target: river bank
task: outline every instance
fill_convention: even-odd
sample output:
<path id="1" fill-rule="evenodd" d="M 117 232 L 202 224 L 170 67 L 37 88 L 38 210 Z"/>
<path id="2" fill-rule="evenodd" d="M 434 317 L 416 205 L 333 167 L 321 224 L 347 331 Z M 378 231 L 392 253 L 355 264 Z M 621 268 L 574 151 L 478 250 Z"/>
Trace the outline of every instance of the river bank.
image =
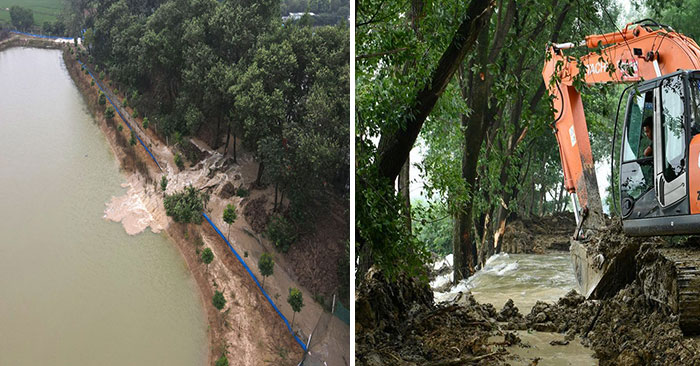
<path id="1" fill-rule="evenodd" d="M 269 306 L 243 268 L 235 260 L 223 241 L 214 236 L 208 226 L 184 225 L 175 223 L 165 215 L 162 203 L 163 194 L 156 185 L 162 175 L 169 176 L 168 194 L 190 184 L 197 186 L 196 176 L 203 177 L 209 172 L 204 169 L 179 171 L 174 163 L 172 152 L 153 135 L 140 129 L 135 131 L 153 153 L 163 168 L 163 173 L 140 145 L 129 146 L 130 131 L 125 125 L 120 132 L 115 126 L 123 124 L 118 118 L 107 120 L 98 102 L 99 88 L 91 84 L 92 78 L 85 73 L 73 54 L 66 49 L 63 54 L 67 69 L 81 92 L 98 125 L 107 139 L 126 177 L 124 185 L 128 190 L 126 196 L 112 198 L 106 210 L 105 218 L 121 222 L 128 233 L 135 234 L 149 228 L 154 232 L 164 232 L 177 247 L 195 279 L 208 320 L 210 345 L 209 365 L 223 354 L 233 363 L 243 365 L 257 365 L 267 361 L 282 365 L 295 365 L 301 360 L 302 352 L 274 310 Z M 213 306 L 211 301 L 215 289 L 222 292 L 227 301 L 226 307 L 220 312 Z M 206 246 L 215 252 L 215 261 L 206 266 L 200 259 L 200 252 Z M 139 126 L 135 121 L 131 121 L 132 126 Z M 214 209 L 211 200 L 208 209 Z"/>

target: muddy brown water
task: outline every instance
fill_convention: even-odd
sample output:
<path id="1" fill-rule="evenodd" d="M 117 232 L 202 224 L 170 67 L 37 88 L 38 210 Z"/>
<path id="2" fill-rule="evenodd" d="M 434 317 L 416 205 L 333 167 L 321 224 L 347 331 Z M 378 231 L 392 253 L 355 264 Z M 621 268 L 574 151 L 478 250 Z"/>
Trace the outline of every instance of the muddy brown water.
<path id="1" fill-rule="evenodd" d="M 177 249 L 163 236 L 147 232 L 134 236 L 127 235 L 121 225 L 104 219 L 105 204 L 113 196 L 123 195 L 126 190 L 119 185 L 125 181 L 105 139 L 99 130 L 65 68 L 59 51 L 21 48 L 11 48 L 0 53 L 0 365 L 35 365 L 48 363 L 58 365 L 200 365 L 206 364 L 208 348 L 206 321 L 195 283 Z"/>
<path id="2" fill-rule="evenodd" d="M 491 257 L 484 268 L 470 278 L 459 283 L 448 291 L 434 293 L 436 302 L 452 300 L 459 292 L 471 292 L 476 300 L 482 303 L 492 303 L 499 311 L 508 299 L 512 299 L 523 315 L 528 314 L 536 301 L 555 302 L 576 286 L 575 278 L 569 253 L 551 253 L 549 254 L 501 254 Z M 563 346 L 550 345 L 551 340 L 564 341 L 564 334 L 530 331 L 515 331 L 527 347 L 519 345 L 508 347 L 510 356 L 507 361 L 512 365 L 530 365 L 538 358 L 537 364 L 555 366 L 575 365 L 580 366 L 595 365 L 599 362 L 593 358 L 594 351 L 581 345 L 577 340 Z M 450 274 L 435 279 L 431 285 L 437 287 L 452 279 Z M 490 339 L 491 342 L 503 342 L 503 336 L 495 336 Z M 449 264 L 452 257 L 447 258 Z"/>

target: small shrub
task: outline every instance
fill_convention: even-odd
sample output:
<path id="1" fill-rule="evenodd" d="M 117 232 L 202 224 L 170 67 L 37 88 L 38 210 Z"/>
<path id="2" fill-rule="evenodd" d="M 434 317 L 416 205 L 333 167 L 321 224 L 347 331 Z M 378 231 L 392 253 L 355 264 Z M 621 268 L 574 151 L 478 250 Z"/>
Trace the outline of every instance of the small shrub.
<path id="1" fill-rule="evenodd" d="M 89 75 L 89 71 L 86 69 L 84 69 L 84 73 L 87 75 Z"/>
<path id="2" fill-rule="evenodd" d="M 249 191 L 246 189 L 242 187 L 238 187 L 236 191 L 236 195 L 240 197 L 245 197 L 249 196 Z"/>
<path id="3" fill-rule="evenodd" d="M 123 131 L 123 127 L 120 123 L 117 127 L 117 129 L 120 133 L 121 132 Z"/>
<path id="4" fill-rule="evenodd" d="M 99 75 L 100 80 L 101 79 L 104 79 L 105 78 L 105 74 L 104 71 L 101 71 Z"/>
<path id="5" fill-rule="evenodd" d="M 128 99 L 125 98 L 122 103 L 123 108 L 124 107 L 128 107 Z"/>
<path id="6" fill-rule="evenodd" d="M 98 99 L 98 103 L 101 105 L 105 105 L 106 103 L 106 98 L 104 94 L 105 93 L 100 92 Z"/>
<path id="7" fill-rule="evenodd" d="M 147 117 L 146 116 L 143 120 L 142 125 L 144 129 L 148 129 L 149 125 L 149 121 Z"/>
<path id="8" fill-rule="evenodd" d="M 113 107 L 107 106 L 105 110 L 105 118 L 110 119 L 114 118 L 115 114 Z"/>
<path id="9" fill-rule="evenodd" d="M 267 234 L 270 239 L 281 252 L 286 253 L 291 245 L 296 239 L 296 231 L 293 225 L 288 220 L 281 216 L 274 216 L 268 225 Z"/>
<path id="10" fill-rule="evenodd" d="M 229 366 L 229 363 L 225 355 L 223 355 L 216 361 L 215 366 Z"/>
<path id="11" fill-rule="evenodd" d="M 95 82 L 93 78 L 91 81 L 91 86 L 94 86 L 95 84 Z"/>
<path id="12" fill-rule="evenodd" d="M 207 264 L 210 264 L 212 261 L 214 257 L 214 255 L 211 249 L 209 248 L 205 248 L 202 252 L 201 257 L 202 261 Z"/>
<path id="13" fill-rule="evenodd" d="M 219 310 L 223 309 L 226 303 L 226 301 L 223 295 L 224 294 L 219 291 L 215 291 L 215 293 L 212 300 L 213 305 Z"/>
<path id="14" fill-rule="evenodd" d="M 245 251 L 244 253 L 244 257 L 246 257 L 247 259 L 248 255 L 248 251 Z"/>
<path id="15" fill-rule="evenodd" d="M 139 116 L 139 112 L 135 107 L 133 110 L 133 117 L 135 118 L 139 118 L 140 114 Z"/>
<path id="16" fill-rule="evenodd" d="M 168 182 L 167 176 L 163 175 L 160 182 L 160 186 L 162 191 L 166 191 Z"/>
<path id="17" fill-rule="evenodd" d="M 135 135 L 133 131 L 131 131 L 131 136 L 129 142 L 131 146 L 135 146 L 137 142 L 136 137 L 135 139 Z"/>
<path id="18" fill-rule="evenodd" d="M 184 163 L 182 158 L 180 154 L 178 153 L 176 153 L 174 157 L 174 161 L 179 170 L 183 170 L 184 168 Z"/>

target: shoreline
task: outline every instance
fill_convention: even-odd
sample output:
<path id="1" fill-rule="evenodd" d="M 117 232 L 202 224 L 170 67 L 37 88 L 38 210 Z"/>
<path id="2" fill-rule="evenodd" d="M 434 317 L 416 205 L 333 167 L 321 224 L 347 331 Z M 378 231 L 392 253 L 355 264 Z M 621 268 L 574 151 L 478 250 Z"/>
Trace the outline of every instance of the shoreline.
<path id="1" fill-rule="evenodd" d="M 180 224 L 167 217 L 162 203 L 163 195 L 157 185 L 162 175 L 168 176 L 169 182 L 166 193 L 172 193 L 189 179 L 189 171 L 180 171 L 174 167 L 173 152 L 152 133 L 142 130 L 135 119 L 125 110 L 127 120 L 156 156 L 161 166 L 162 171 L 140 145 L 129 146 L 128 141 L 130 130 L 125 128 L 120 132 L 114 126 L 122 123 L 117 115 L 111 122 L 106 120 L 97 101 L 99 93 L 97 85 L 90 85 L 91 77 L 80 70 L 81 66 L 64 47 L 63 59 L 69 73 L 99 127 L 107 140 L 128 185 L 143 193 L 137 198 L 144 198 L 149 204 L 149 214 L 161 217 L 142 229 L 151 228 L 153 232 L 162 231 L 175 245 L 183 258 L 198 287 L 203 308 L 207 317 L 208 349 L 207 365 L 213 365 L 223 353 L 230 361 L 242 365 L 258 365 L 270 359 L 281 358 L 277 363 L 283 365 L 296 365 L 303 356 L 303 352 L 274 313 L 272 307 L 261 305 L 264 301 L 263 296 L 248 277 L 244 269 L 235 260 L 226 246 L 206 225 Z M 220 311 L 214 307 L 211 301 L 215 288 L 223 292 L 227 302 L 225 308 Z M 208 265 L 201 262 L 199 251 L 205 244 L 215 252 L 215 261 Z M 232 315 L 228 312 L 237 307 L 244 307 Z M 112 90 L 104 85 L 105 93 L 113 94 Z M 250 329 L 242 335 L 243 328 Z M 236 323 L 229 320 L 236 316 Z M 238 324 L 238 329 L 234 331 L 233 326 Z M 127 228 L 123 220 L 119 223 Z"/>

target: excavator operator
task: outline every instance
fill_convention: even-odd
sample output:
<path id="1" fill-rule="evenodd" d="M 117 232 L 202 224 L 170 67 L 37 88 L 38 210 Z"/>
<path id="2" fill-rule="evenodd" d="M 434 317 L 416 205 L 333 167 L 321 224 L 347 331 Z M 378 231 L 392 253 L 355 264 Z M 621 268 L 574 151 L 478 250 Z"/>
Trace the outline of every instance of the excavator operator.
<path id="1" fill-rule="evenodd" d="M 644 134 L 649 140 L 649 145 L 644 149 L 643 153 L 645 157 L 649 157 L 653 156 L 653 120 L 652 116 L 649 116 L 643 121 L 642 126 Z"/>

